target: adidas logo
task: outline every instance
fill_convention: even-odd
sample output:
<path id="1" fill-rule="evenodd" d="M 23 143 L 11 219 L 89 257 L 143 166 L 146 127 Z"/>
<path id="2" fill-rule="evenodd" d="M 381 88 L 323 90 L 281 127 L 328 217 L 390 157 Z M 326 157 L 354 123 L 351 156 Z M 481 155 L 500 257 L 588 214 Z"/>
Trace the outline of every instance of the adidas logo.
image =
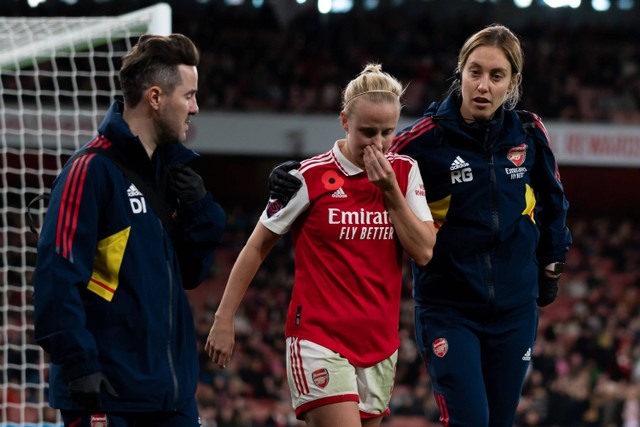
<path id="1" fill-rule="evenodd" d="M 468 166 L 470 165 L 459 156 L 457 156 L 452 163 L 450 167 L 451 172 L 452 171 L 463 168 Z"/>
<path id="2" fill-rule="evenodd" d="M 333 198 L 347 198 L 347 196 L 345 192 L 343 191 L 342 187 L 338 188 L 332 195 Z"/>
<path id="3" fill-rule="evenodd" d="M 136 188 L 134 184 L 130 184 L 132 185 L 127 189 L 127 193 L 128 197 L 142 196 L 142 193 Z"/>
<path id="4" fill-rule="evenodd" d="M 127 193 L 132 210 L 134 214 L 143 214 L 147 212 L 146 202 L 142 194 L 136 187 L 133 183 L 127 190 Z"/>
<path id="5" fill-rule="evenodd" d="M 524 355 L 523 354 L 522 360 L 527 362 L 531 360 L 531 348 L 528 348 Z"/>

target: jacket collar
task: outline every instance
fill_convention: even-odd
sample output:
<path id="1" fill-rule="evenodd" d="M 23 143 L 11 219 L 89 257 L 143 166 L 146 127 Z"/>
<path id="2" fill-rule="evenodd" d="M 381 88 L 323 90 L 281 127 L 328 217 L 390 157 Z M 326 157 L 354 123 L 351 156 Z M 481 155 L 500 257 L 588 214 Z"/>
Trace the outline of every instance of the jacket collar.
<path id="1" fill-rule="evenodd" d="M 493 141 L 499 138 L 501 134 L 508 133 L 511 135 L 525 134 L 521 128 L 519 120 L 515 111 L 506 111 L 502 106 L 498 108 L 494 116 L 490 121 L 467 124 L 462 117 L 460 113 L 460 107 L 461 99 L 457 93 L 451 93 L 444 100 L 432 103 L 427 110 L 426 115 L 433 115 L 433 121 L 448 131 L 452 132 L 466 139 L 472 139 L 476 141 Z M 486 134 L 486 130 L 489 126 L 489 134 L 487 138 Z M 513 142 L 508 139 L 501 142 Z"/>
<path id="2" fill-rule="evenodd" d="M 149 163 L 148 155 L 138 136 L 134 136 L 123 118 L 122 113 L 124 109 L 124 103 L 120 100 L 116 100 L 111 106 L 107 112 L 98 130 L 100 134 L 104 135 L 111 143 L 116 155 L 124 162 L 133 166 Z M 160 159 L 161 163 L 170 168 L 177 164 L 185 164 L 194 159 L 198 154 L 192 150 L 187 148 L 181 143 L 165 144 L 158 146 L 154 153 L 153 157 Z"/>

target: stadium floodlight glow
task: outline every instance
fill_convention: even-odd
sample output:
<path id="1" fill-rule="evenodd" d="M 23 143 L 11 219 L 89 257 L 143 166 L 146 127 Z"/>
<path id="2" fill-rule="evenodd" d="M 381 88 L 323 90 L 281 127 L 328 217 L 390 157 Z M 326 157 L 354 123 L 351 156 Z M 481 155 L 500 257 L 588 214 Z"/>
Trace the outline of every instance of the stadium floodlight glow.
<path id="1" fill-rule="evenodd" d="M 531 6 L 532 2 L 532 0 L 514 0 L 514 5 L 519 8 L 527 8 Z"/>
<path id="2" fill-rule="evenodd" d="M 366 10 L 372 10 L 376 9 L 379 5 L 379 0 L 364 0 L 363 4 L 363 8 Z"/>
<path id="3" fill-rule="evenodd" d="M 544 3 L 548 5 L 548 6 L 552 8 L 569 7 L 574 8 L 574 9 L 579 7 L 581 3 L 581 0 L 544 0 Z"/>
<path id="4" fill-rule="evenodd" d="M 617 5 L 619 10 L 630 10 L 634 8 L 635 2 L 634 0 L 618 0 Z"/>
<path id="5" fill-rule="evenodd" d="M 33 8 L 37 7 L 40 3 L 43 3 L 47 0 L 28 0 L 28 3 L 31 8 Z"/>
<path id="6" fill-rule="evenodd" d="M 332 13 L 343 13 L 347 12 L 351 10 L 353 6 L 353 0 L 318 0 L 318 11 L 323 14 Z"/>
<path id="7" fill-rule="evenodd" d="M 611 6 L 611 4 L 609 0 L 592 0 L 592 7 L 595 11 L 599 11 L 600 12 L 609 10 Z"/>
<path id="8" fill-rule="evenodd" d="M 350 11 L 353 7 L 353 0 L 332 0 L 332 12 L 337 13 L 345 13 Z"/>
<path id="9" fill-rule="evenodd" d="M 318 11 L 323 14 L 326 14 L 331 12 L 331 0 L 318 0 L 318 5 L 317 3 Z"/>
<path id="10" fill-rule="evenodd" d="M 305 4 L 306 2 L 306 0 L 296 0 L 296 3 L 301 4 Z"/>

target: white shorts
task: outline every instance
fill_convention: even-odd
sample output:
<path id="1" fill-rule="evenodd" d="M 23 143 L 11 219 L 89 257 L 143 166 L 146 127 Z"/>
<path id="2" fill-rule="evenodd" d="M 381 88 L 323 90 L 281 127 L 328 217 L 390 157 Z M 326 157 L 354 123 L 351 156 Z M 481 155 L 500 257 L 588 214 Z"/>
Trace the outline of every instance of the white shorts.
<path id="1" fill-rule="evenodd" d="M 382 416 L 389 413 L 388 404 L 392 395 L 398 351 L 394 352 L 390 357 L 373 366 L 366 368 L 355 367 L 349 361 L 339 354 L 315 343 L 295 337 L 287 337 L 286 365 L 288 381 L 292 399 L 292 404 L 298 419 L 303 419 L 303 413 L 311 409 L 328 404 L 349 401 L 357 401 L 361 419 L 372 418 Z"/>

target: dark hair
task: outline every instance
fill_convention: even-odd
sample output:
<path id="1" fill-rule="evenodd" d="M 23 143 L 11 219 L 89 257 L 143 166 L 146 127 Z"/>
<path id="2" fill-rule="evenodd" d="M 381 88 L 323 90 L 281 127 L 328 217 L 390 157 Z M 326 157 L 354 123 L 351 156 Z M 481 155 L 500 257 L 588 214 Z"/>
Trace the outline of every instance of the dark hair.
<path id="1" fill-rule="evenodd" d="M 126 106 L 135 107 L 140 101 L 145 90 L 152 86 L 157 85 L 170 94 L 181 82 L 181 78 L 177 68 L 180 65 L 198 66 L 200 55 L 198 49 L 189 38 L 181 34 L 176 33 L 166 36 L 162 36 L 146 34 L 141 36 L 135 46 L 122 58 L 122 66 L 119 73 L 120 84 Z"/>

